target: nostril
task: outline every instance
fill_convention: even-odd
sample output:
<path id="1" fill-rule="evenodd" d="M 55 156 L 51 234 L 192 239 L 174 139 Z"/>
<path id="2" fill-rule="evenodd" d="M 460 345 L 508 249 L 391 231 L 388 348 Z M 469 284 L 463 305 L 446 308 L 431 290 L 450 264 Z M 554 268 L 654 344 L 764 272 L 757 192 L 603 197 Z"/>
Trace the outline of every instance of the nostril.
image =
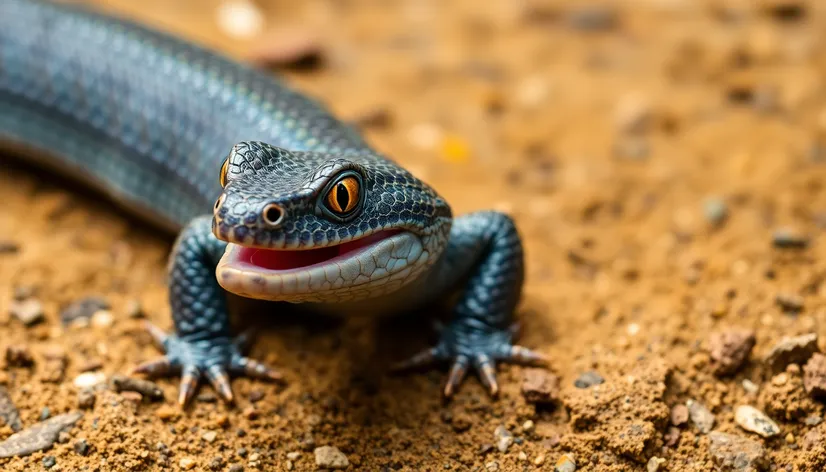
<path id="1" fill-rule="evenodd" d="M 263 218 L 266 223 L 271 226 L 276 226 L 280 224 L 283 218 L 284 213 L 281 207 L 276 204 L 272 203 L 267 205 L 264 209 L 263 214 Z"/>

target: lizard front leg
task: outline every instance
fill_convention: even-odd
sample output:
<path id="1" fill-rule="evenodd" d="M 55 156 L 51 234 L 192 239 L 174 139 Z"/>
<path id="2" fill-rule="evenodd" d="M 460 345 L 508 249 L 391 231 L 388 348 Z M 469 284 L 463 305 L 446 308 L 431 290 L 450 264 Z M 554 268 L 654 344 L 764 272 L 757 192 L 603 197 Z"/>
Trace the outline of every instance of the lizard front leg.
<path id="1" fill-rule="evenodd" d="M 278 374 L 264 365 L 241 354 L 239 340 L 232 337 L 227 306 L 227 294 L 219 285 L 215 276 L 215 268 L 227 244 L 215 238 L 211 230 L 211 216 L 195 218 L 180 234 L 170 257 L 169 270 L 169 294 L 176 334 L 169 335 L 151 325 L 147 327 L 155 340 L 165 352 L 165 356 L 138 366 L 132 372 L 152 375 L 181 374 L 182 378 L 178 401 L 183 406 L 195 395 L 199 381 L 204 377 L 209 380 L 219 395 L 229 403 L 233 400 L 228 374 L 242 375 L 273 380 L 281 378 Z"/>
<path id="2" fill-rule="evenodd" d="M 453 309 L 453 317 L 442 333 L 440 342 L 434 347 L 423 351 L 398 365 L 396 369 L 408 369 L 440 361 L 451 361 L 450 373 L 444 388 L 444 396 L 451 397 L 471 367 L 475 370 L 492 395 L 496 395 L 499 389 L 495 374 L 496 361 L 527 363 L 540 363 L 546 360 L 544 356 L 512 343 L 513 313 L 520 297 L 524 276 L 524 255 L 518 232 L 511 218 L 499 212 L 479 212 L 457 218 L 452 226 L 447 248 L 438 270 L 440 274 L 453 274 L 452 276 L 438 275 L 436 286 L 451 287 L 458 283 L 464 282 L 457 305 Z"/>

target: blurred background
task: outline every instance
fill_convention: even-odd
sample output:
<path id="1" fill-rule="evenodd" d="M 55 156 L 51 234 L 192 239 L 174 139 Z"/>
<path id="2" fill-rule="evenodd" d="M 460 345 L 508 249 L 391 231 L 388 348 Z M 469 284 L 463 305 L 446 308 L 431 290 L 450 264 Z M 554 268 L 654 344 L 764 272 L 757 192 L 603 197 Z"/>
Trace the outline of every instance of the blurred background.
<path id="1" fill-rule="evenodd" d="M 243 397 L 241 410 L 228 412 L 208 401 L 196 403 L 193 415 L 173 422 L 138 410 L 96 409 L 117 431 L 131 427 L 135 437 L 107 436 L 82 425 L 86 437 L 123 444 L 119 459 L 145 471 L 162 462 L 153 445 L 159 436 L 171 449 L 167 461 L 196 456 L 199 471 L 215 456 L 225 457 L 218 470 L 255 461 L 238 451 L 256 452 L 262 470 L 312 470 L 314 445 L 336 444 L 359 470 L 549 470 L 564 453 L 574 453 L 580 470 L 706 471 L 724 461 L 701 427 L 681 417 L 686 400 L 704 403 L 716 429 L 747 440 L 740 447 L 781 470 L 824 470 L 826 431 L 820 422 L 824 407 L 804 385 L 801 360 L 782 377 L 763 362 L 784 336 L 824 333 L 826 263 L 819 233 L 826 224 L 826 3 L 813 0 L 642 0 L 606 2 L 518 0 L 174 0 L 90 0 L 83 3 L 166 30 L 277 74 L 296 88 L 322 100 L 341 118 L 361 128 L 371 143 L 435 187 L 459 214 L 490 207 L 513 215 L 525 239 L 529 269 L 521 311 L 522 343 L 554 358 L 550 376 L 515 367 L 501 368 L 502 399 L 492 403 L 475 380 L 468 380 L 455 401 L 444 406 L 438 398 L 443 371 L 399 378 L 386 376 L 385 364 L 427 344 L 426 327 L 409 324 L 421 333 L 388 347 L 385 328 L 356 323 L 331 332 L 294 325 L 266 335 L 255 351 L 285 371 L 291 383 L 283 389 L 239 379 L 234 385 Z M 0 201 L 7 202 L 0 222 L 14 254 L 0 257 L 0 285 L 9 306 L 19 287 L 36 287 L 47 319 L 78 298 L 101 293 L 112 305 L 116 322 L 71 341 L 47 325 L 26 329 L 10 324 L 9 343 L 56 343 L 82 357 L 103 360 L 104 372 L 121 371 L 155 353 L 135 322 L 123 314 L 135 302 L 159 325 L 170 326 L 162 269 L 170 241 L 121 217 L 118 211 L 17 169 L 0 177 Z M 744 430 L 734 413 L 739 404 L 753 405 L 781 423 L 783 432 L 770 442 Z M 736 331 L 752 341 L 736 374 L 719 376 L 720 334 Z M 26 416 L 35 417 L 48 396 L 73 390 L 39 384 L 35 373 L 25 378 L 33 392 L 17 403 Z M 219 442 L 199 442 L 203 430 L 220 430 Z M 267 417 L 257 423 L 243 407 L 256 408 Z M 546 389 L 539 404 L 525 390 Z M 161 384 L 174 399 L 175 381 Z"/>

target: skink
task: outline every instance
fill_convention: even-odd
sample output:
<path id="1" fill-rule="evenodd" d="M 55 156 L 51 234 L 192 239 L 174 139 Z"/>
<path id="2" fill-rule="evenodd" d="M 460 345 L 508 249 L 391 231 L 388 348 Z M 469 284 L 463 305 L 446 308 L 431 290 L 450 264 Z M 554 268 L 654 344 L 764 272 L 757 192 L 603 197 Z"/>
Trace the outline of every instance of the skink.
<path id="1" fill-rule="evenodd" d="M 321 104 L 287 87 L 270 75 L 147 27 L 77 7 L 34 0 L 0 1 L 0 141 L 31 151 L 26 155 L 83 179 L 131 209 L 179 233 L 169 261 L 169 297 L 175 326 L 172 335 L 148 326 L 166 355 L 136 367 L 134 372 L 152 375 L 181 374 L 180 404 L 190 401 L 200 380 L 207 379 L 225 400 L 232 401 L 230 374 L 272 379 L 281 377 L 275 370 L 242 354 L 231 331 L 227 309 L 227 293 L 275 302 L 271 312 L 277 314 L 294 302 L 335 315 L 409 311 L 456 299 L 438 344 L 397 365 L 401 370 L 444 361 L 451 365 L 443 394 L 450 396 L 472 368 L 493 395 L 498 391 L 494 365 L 501 361 L 542 363 L 545 356 L 513 343 L 510 327 L 523 283 L 523 249 L 513 219 L 498 212 L 478 212 L 454 218 L 448 203 L 424 182 L 371 148 L 356 131 L 331 116 Z"/>

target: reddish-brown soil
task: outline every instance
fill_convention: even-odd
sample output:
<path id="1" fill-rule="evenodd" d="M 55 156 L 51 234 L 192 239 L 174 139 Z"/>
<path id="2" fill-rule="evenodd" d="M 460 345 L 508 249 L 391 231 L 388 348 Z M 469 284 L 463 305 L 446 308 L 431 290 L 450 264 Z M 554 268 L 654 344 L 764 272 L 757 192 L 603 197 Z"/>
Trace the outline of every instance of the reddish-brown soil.
<path id="1" fill-rule="evenodd" d="M 643 0 L 610 4 L 573 1 L 353 1 L 261 2 L 262 30 L 240 40 L 220 29 L 216 0 L 99 0 L 109 8 L 245 59 L 280 61 L 318 46 L 324 60 L 283 72 L 294 86 L 324 100 L 341 118 L 361 123 L 371 142 L 437 188 L 460 214 L 489 207 L 510 213 L 517 220 L 527 251 L 527 281 L 518 316 L 522 326 L 521 343 L 549 355 L 560 385 L 547 406 L 528 403 L 520 391 L 526 368 L 500 367 L 501 397 L 491 401 L 477 380 L 470 377 L 450 403 L 439 399 L 444 371 L 392 377 L 387 366 L 432 342 L 429 319 L 328 321 L 268 312 L 239 318 L 269 327 L 254 344 L 253 354 L 277 366 L 288 380 L 285 386 L 240 379 L 233 382 L 239 406 L 226 407 L 206 388 L 186 412 L 176 408 L 177 380 L 158 380 L 167 400 L 151 404 L 101 385 L 93 408 L 50 450 L 0 461 L 3 470 L 42 470 L 55 459 L 53 470 L 241 470 L 315 470 L 313 449 L 333 445 L 348 457 L 351 470 L 551 470 L 563 454 L 573 454 L 580 471 L 633 471 L 658 470 L 698 472 L 715 469 L 709 434 L 682 408 L 689 400 L 704 405 L 716 419 L 710 429 L 753 441 L 771 471 L 818 471 L 826 469 L 824 403 L 806 393 L 802 364 L 811 352 L 774 372 L 764 357 L 782 337 L 826 332 L 826 247 L 820 234 L 826 223 L 826 7 L 815 0 Z M 33 169 L 5 164 L 0 179 L 0 353 L 12 348 L 0 377 L 27 428 L 39 421 L 45 407 L 51 416 L 79 409 L 75 379 L 86 368 L 111 376 L 157 355 L 139 320 L 128 315 L 138 301 L 147 319 L 169 329 L 164 264 L 172 240 L 90 193 Z M 91 295 L 107 299 L 112 318 L 99 314 L 90 326 L 62 326 L 59 313 L 66 305 Z M 777 422 L 782 432 L 767 440 L 738 426 L 734 412 L 739 405 L 753 405 Z M 10 314 L 15 296 L 42 302 L 45 321 L 28 328 Z M 605 378 L 601 385 L 578 389 L 574 381 L 590 370 Z M 515 441 L 501 453 L 495 431 L 503 424 Z M 84 456 L 74 446 L 83 438 L 90 447 Z M 741 341 L 754 333 L 754 348 L 749 352 Z M 17 366 L 28 351 L 32 366 Z M 530 381 L 555 388 L 554 381 Z M 5 425 L 0 441 L 13 432 Z"/>

